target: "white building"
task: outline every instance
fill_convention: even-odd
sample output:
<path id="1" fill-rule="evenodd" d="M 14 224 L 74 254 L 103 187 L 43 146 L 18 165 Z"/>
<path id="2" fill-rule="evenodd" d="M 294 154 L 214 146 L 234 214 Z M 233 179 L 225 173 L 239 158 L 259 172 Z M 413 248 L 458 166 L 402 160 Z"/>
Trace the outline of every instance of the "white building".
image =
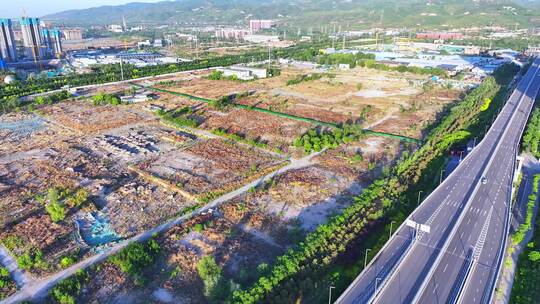
<path id="1" fill-rule="evenodd" d="M 155 39 L 153 45 L 155 47 L 163 47 L 164 45 L 164 43 L 162 39 Z"/>
<path id="2" fill-rule="evenodd" d="M 254 43 L 264 43 L 279 42 L 279 38 L 278 36 L 264 35 L 246 35 L 242 40 Z"/>
<path id="3" fill-rule="evenodd" d="M 262 29 L 268 29 L 272 28 L 275 24 L 273 20 L 250 20 L 250 27 L 251 31 L 256 32 Z"/>
<path id="4" fill-rule="evenodd" d="M 238 66 L 233 66 L 226 68 L 218 68 L 217 70 L 223 73 L 225 77 L 235 76 L 239 79 L 244 80 L 251 80 L 257 78 L 267 78 L 267 73 L 266 69 L 248 67 L 246 66 L 242 66 L 236 65 Z"/>
<path id="5" fill-rule="evenodd" d="M 250 30 L 241 29 L 227 28 L 223 28 L 215 30 L 215 36 L 216 38 L 225 39 L 234 39 L 238 40 L 242 39 L 247 35 L 251 34 Z"/>
<path id="6" fill-rule="evenodd" d="M 121 96 L 120 99 L 123 103 L 131 104 L 134 103 L 144 102 L 152 99 L 151 97 L 151 93 L 144 91 L 138 91 L 140 92 L 136 92 L 136 94 L 132 95 Z"/>
<path id="7" fill-rule="evenodd" d="M 109 30 L 109 31 L 117 33 L 122 33 L 124 30 L 122 25 L 113 24 L 108 26 Z"/>
<path id="8" fill-rule="evenodd" d="M 252 75 L 258 78 L 266 78 L 267 76 L 267 70 L 263 68 L 257 68 L 246 66 L 239 65 L 235 65 L 230 67 L 237 70 L 240 70 L 249 71 L 251 74 Z"/>
<path id="9" fill-rule="evenodd" d="M 152 42 L 151 44 L 150 40 L 147 40 L 139 42 L 137 44 L 139 48 L 144 47 L 150 47 L 152 46 Z"/>

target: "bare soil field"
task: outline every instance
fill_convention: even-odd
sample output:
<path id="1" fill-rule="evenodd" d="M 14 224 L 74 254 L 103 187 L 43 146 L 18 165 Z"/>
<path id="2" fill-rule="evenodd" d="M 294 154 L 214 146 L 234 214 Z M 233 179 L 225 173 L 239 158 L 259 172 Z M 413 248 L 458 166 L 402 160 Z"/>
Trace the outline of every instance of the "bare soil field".
<path id="1" fill-rule="evenodd" d="M 245 82 L 230 80 L 206 80 L 203 75 L 191 76 L 179 79 L 174 83 L 160 87 L 169 90 L 206 98 L 215 99 L 243 92 L 251 92 L 248 96 L 235 100 L 238 103 L 332 123 L 359 123 L 366 128 L 378 126 L 375 130 L 422 138 L 421 129 L 434 120 L 436 115 L 446 106 L 459 99 L 462 91 L 430 84 L 427 76 L 380 71 L 359 68 L 343 71 L 338 70 L 322 71 L 283 67 L 280 75 L 275 77 Z M 219 127 L 219 122 L 223 122 L 226 129 L 232 115 L 221 115 L 221 120 L 211 119 L 215 114 L 209 111 L 200 115 L 203 121 L 212 120 L 203 126 Z M 318 73 L 324 76 L 319 79 L 306 81 L 287 86 L 287 81 L 302 75 L 308 75 Z M 168 101 L 182 99 L 168 94 L 163 94 Z M 260 113 L 252 113 L 253 121 L 259 116 L 266 117 Z M 238 133 L 250 133 L 246 130 Z M 251 125 L 245 124 L 248 129 Z"/>
<path id="2" fill-rule="evenodd" d="M 0 168 L 0 240 L 17 260 L 26 255 L 35 260 L 26 270 L 34 276 L 43 276 L 67 266 L 60 262 L 67 257 L 76 260 L 106 249 L 117 241 L 153 227 L 198 205 L 200 200 L 209 200 L 223 193 L 231 191 L 256 178 L 277 169 L 286 163 L 283 158 L 228 140 L 203 138 L 168 127 L 160 123 L 154 114 L 140 110 L 135 106 L 93 106 L 90 102 L 78 101 L 40 107 L 37 114 L 16 113 L 0 116 L 0 132 L 6 136 L 1 139 Z M 84 193 L 81 205 L 73 205 L 74 197 L 79 191 Z"/>
<path id="3" fill-rule="evenodd" d="M 202 215 L 197 216 L 156 237 L 161 249 L 155 262 L 143 270 L 147 283 L 141 286 L 132 278 L 110 262 L 106 262 L 90 270 L 88 274 L 91 279 L 86 282 L 78 299 L 82 302 L 97 303 L 120 303 L 127 300 L 131 303 L 163 302 L 168 303 L 212 303 L 205 295 L 205 284 L 197 269 L 203 259 L 213 259 L 221 270 L 222 280 L 233 286 L 249 287 L 260 274 L 265 272 L 274 259 L 302 239 L 307 232 L 311 231 L 341 209 L 349 205 L 353 196 L 361 191 L 362 187 L 381 172 L 384 165 L 389 165 L 400 150 L 399 141 L 374 137 L 368 137 L 335 150 L 326 151 L 314 159 L 314 164 L 304 168 L 288 171 L 261 185 L 252 191 L 237 197 Z M 357 153 L 362 153 L 363 160 L 352 159 Z M 368 163 L 378 163 L 374 168 Z"/>
<path id="4" fill-rule="evenodd" d="M 256 149 L 239 146 L 232 142 L 219 139 L 198 140 L 198 141 L 184 149 L 178 149 L 148 160 L 141 162 L 136 165 L 138 169 L 143 170 L 155 177 L 166 180 L 172 184 L 197 198 L 213 197 L 233 190 L 253 179 L 269 173 L 284 165 L 284 160 L 280 159 Z"/>
<path id="5" fill-rule="evenodd" d="M 247 109 L 210 107 L 207 103 L 165 93 L 157 93 L 160 99 L 131 105 L 111 106 L 94 106 L 88 101 L 75 101 L 40 107 L 35 113 L 0 115 L 0 196 L 0 239 L 17 259 L 28 253 L 37 261 L 27 270 L 37 277 L 62 269 L 61 260 L 66 257 L 82 258 L 106 250 L 112 244 L 153 227 L 253 181 L 305 156 L 303 149 L 295 148 L 293 142 L 312 128 L 313 124 Z M 205 284 L 199 274 L 198 265 L 209 257 L 217 263 L 223 277 L 232 286 L 248 287 L 276 257 L 301 240 L 304 235 L 350 204 L 357 193 L 387 171 L 403 153 L 414 150 L 416 146 L 393 139 L 373 136 L 361 137 L 324 151 L 294 169 L 281 173 L 207 212 L 196 216 L 156 237 L 161 249 L 156 261 L 144 269 L 145 284 L 127 274 L 108 260 L 89 270 L 91 279 L 85 283 L 77 300 L 86 303 L 207 303 Z M 212 99 L 247 91 L 252 92 L 234 102 L 327 122 L 360 124 L 363 128 L 421 138 L 426 127 L 435 120 L 444 107 L 459 99 L 461 91 L 435 85 L 426 87 L 427 76 L 416 76 L 363 69 L 320 71 L 283 67 L 280 76 L 246 82 L 204 79 L 209 71 L 193 73 L 163 79 L 160 88 Z M 67 209 L 62 220 L 53 219 L 51 188 L 72 196 L 81 189 L 89 194 L 82 205 L 70 205 L 70 198 L 60 198 L 60 204 Z M 167 111 L 189 107 L 182 118 L 196 120 L 196 127 L 173 126 L 155 106 Z M 311 73 L 327 73 L 322 78 L 287 85 L 289 80 Z"/>
<path id="6" fill-rule="evenodd" d="M 164 302 L 169 303 L 210 303 L 204 296 L 204 284 L 197 271 L 197 266 L 204 257 L 212 257 L 222 270 L 223 278 L 245 287 L 254 282 L 258 273 L 265 271 L 267 266 L 278 255 L 284 252 L 288 245 L 293 244 L 284 240 L 278 243 L 264 230 L 271 230 L 276 235 L 287 231 L 283 223 L 242 203 L 232 202 L 223 205 L 215 211 L 195 217 L 180 225 L 174 227 L 156 238 L 161 248 L 155 263 L 143 270 L 147 283 L 142 286 L 112 263 L 106 262 L 90 270 L 88 275 L 93 279 L 86 281 L 78 300 L 87 303 L 121 303 L 127 300 L 130 303 Z"/>
<path id="7" fill-rule="evenodd" d="M 142 113 L 135 113 L 128 107 L 102 106 L 93 106 L 90 102 L 84 101 L 76 101 L 63 103 L 40 109 L 40 113 L 52 121 L 66 128 L 82 132 L 96 132 L 125 125 L 142 121 L 145 118 Z"/>

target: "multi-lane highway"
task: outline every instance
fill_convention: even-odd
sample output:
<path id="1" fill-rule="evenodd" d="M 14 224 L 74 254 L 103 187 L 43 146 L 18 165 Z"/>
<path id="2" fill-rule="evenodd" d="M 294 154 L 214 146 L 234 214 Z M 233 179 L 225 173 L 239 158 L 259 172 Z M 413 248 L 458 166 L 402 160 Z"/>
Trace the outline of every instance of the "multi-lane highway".
<path id="1" fill-rule="evenodd" d="M 429 195 L 399 228 L 378 254 L 340 297 L 336 303 L 487 303 L 491 300 L 506 246 L 510 209 L 512 182 L 520 138 L 540 87 L 540 59 L 536 59 L 519 83 L 484 138 L 439 187 Z"/>

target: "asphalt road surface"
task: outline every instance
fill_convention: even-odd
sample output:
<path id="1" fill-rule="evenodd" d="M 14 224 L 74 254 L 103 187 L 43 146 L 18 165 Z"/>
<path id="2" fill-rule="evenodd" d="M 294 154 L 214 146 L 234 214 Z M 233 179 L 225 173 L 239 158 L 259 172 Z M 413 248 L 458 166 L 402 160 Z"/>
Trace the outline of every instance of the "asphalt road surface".
<path id="1" fill-rule="evenodd" d="M 507 236 L 512 182 L 520 138 L 540 87 L 540 60 L 536 59 L 511 95 L 485 137 L 438 188 L 429 195 L 408 219 L 424 226 L 420 229 L 416 226 L 403 224 L 378 254 L 340 297 L 336 303 L 488 303 L 492 297 L 499 270 L 502 263 Z"/>

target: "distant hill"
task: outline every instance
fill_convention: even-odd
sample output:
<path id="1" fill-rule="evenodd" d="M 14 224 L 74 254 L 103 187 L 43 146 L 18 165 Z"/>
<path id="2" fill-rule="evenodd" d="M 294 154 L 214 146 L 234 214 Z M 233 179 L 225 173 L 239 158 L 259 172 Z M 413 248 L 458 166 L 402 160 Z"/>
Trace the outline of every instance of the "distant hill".
<path id="1" fill-rule="evenodd" d="M 488 25 L 492 24 L 512 27 L 516 24 L 527 27 L 540 25 L 540 0 L 415 0 L 241 0 L 179 0 L 153 3 L 133 3 L 117 6 L 105 6 L 80 10 L 71 10 L 45 16 L 42 19 L 73 24 L 99 24 L 120 23 L 124 15 L 130 24 L 140 23 L 221 24 L 246 24 L 248 19 L 257 18 L 267 18 L 278 19 L 284 24 L 292 26 L 312 26 L 316 28 L 334 21 L 352 28 L 363 28 L 373 26 L 402 26 L 420 28 L 438 28 Z"/>

